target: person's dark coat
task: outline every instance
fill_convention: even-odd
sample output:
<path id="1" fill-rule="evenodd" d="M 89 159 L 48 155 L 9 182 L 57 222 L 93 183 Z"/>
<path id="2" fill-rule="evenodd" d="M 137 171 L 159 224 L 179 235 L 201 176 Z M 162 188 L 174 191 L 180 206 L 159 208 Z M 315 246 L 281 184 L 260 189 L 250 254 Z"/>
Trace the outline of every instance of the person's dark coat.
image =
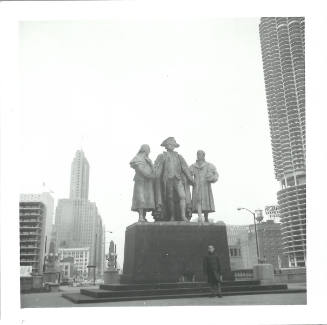
<path id="1" fill-rule="evenodd" d="M 209 255 L 205 256 L 203 265 L 204 269 L 204 273 L 206 273 L 208 278 L 208 283 L 213 284 L 220 282 L 221 268 L 219 259 L 216 253 L 209 253 L 207 254 Z"/>

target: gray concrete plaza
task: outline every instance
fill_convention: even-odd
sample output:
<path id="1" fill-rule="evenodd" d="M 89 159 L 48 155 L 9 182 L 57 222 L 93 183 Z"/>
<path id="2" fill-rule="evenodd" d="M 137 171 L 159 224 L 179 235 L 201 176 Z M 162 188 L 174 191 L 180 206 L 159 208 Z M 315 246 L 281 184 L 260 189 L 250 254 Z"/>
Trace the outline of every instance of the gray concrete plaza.
<path id="1" fill-rule="evenodd" d="M 198 306 L 231 305 L 302 305 L 307 303 L 306 297 L 306 293 L 267 294 L 242 295 L 238 296 L 226 296 L 222 298 L 212 297 L 190 298 L 169 299 L 151 300 L 143 300 L 119 302 L 91 303 L 92 304 L 75 304 L 62 297 L 61 296 L 63 292 L 79 292 L 80 288 L 61 287 L 61 292 L 21 294 L 21 308 L 64 307 L 94 307 L 127 306 Z M 290 288 L 301 287 L 305 286 L 301 284 L 302 285 L 289 285 Z"/>

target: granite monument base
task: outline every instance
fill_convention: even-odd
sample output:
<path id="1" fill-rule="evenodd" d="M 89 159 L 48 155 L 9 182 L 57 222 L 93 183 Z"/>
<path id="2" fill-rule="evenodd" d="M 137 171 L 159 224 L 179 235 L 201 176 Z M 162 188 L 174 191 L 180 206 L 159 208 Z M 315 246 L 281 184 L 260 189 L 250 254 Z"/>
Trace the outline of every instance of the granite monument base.
<path id="1" fill-rule="evenodd" d="M 208 245 L 214 245 L 221 264 L 223 280 L 232 280 L 232 273 L 230 267 L 229 253 L 227 239 L 226 227 L 224 223 L 210 224 L 211 223 L 159 222 L 150 223 L 142 222 L 138 222 L 126 227 L 123 275 L 121 277 L 121 283 L 174 283 L 186 281 L 206 281 L 206 277 L 203 271 L 203 259 L 207 252 Z"/>
<path id="2" fill-rule="evenodd" d="M 104 283 L 105 284 L 116 284 L 120 283 L 120 276 L 117 270 L 105 270 L 103 275 Z"/>
<path id="3" fill-rule="evenodd" d="M 60 272 L 56 271 L 45 271 L 43 274 L 43 282 L 46 283 L 48 282 L 53 283 L 59 283 L 60 276 Z"/>
<path id="4" fill-rule="evenodd" d="M 253 276 L 254 280 L 259 280 L 263 284 L 273 283 L 274 281 L 274 274 L 273 265 L 269 264 L 258 264 L 253 266 Z"/>

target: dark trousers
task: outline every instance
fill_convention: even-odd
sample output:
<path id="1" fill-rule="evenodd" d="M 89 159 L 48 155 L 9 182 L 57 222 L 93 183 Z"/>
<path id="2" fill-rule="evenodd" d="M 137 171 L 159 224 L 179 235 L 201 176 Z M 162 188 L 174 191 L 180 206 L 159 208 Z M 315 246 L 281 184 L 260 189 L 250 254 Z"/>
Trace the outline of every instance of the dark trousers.
<path id="1" fill-rule="evenodd" d="M 208 272 L 208 282 L 211 288 L 211 290 L 214 295 L 218 295 L 218 296 L 222 295 L 221 287 L 220 274 L 216 272 Z"/>
<path id="2" fill-rule="evenodd" d="M 217 295 L 222 295 L 221 287 L 221 283 L 219 282 L 215 282 L 217 283 L 210 283 L 212 294 Z"/>

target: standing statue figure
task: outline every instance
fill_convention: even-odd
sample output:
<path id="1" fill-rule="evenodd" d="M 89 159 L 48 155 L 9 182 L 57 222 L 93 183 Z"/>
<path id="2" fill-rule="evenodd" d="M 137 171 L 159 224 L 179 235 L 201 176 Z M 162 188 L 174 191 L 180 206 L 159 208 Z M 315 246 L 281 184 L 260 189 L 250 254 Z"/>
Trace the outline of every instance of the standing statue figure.
<path id="1" fill-rule="evenodd" d="M 218 178 L 218 174 L 216 169 L 214 165 L 205 161 L 205 153 L 202 149 L 197 152 L 197 161 L 190 168 L 191 173 L 194 178 L 194 184 L 192 194 L 192 213 L 198 213 L 199 221 L 203 221 L 202 215 L 202 211 L 204 214 L 205 222 L 209 222 L 208 219 L 208 213 L 215 211 L 214 201 L 211 187 L 211 183 L 217 182 Z"/>
<path id="2" fill-rule="evenodd" d="M 173 150 L 179 146 L 174 137 L 170 137 L 165 140 L 161 144 L 167 151 L 159 155 L 155 162 L 155 172 L 156 176 L 155 185 L 155 201 L 156 209 L 153 214 L 155 221 L 188 221 L 192 216 L 191 194 L 189 185 L 194 183 L 188 166 L 183 157 Z"/>
<path id="3" fill-rule="evenodd" d="M 149 157 L 150 149 L 149 145 L 143 144 L 137 154 L 130 163 L 131 168 L 135 169 L 134 184 L 134 189 L 133 193 L 132 206 L 131 210 L 139 212 L 139 222 L 147 221 L 146 218 L 146 213 L 155 209 L 154 192 L 154 178 L 155 176 L 153 167 L 153 163 Z"/>

